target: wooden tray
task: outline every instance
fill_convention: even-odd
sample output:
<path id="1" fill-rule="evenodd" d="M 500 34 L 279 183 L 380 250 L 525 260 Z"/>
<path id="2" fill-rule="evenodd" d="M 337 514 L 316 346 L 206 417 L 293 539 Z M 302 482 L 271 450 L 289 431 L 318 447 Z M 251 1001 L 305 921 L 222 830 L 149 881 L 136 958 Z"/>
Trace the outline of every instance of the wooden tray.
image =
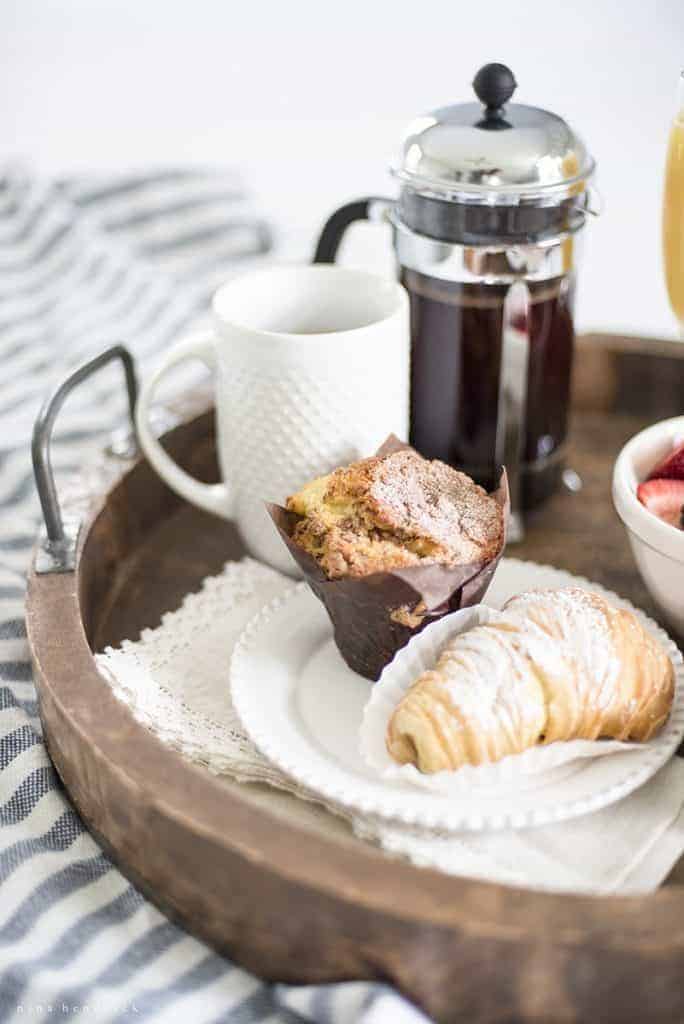
<path id="1" fill-rule="evenodd" d="M 182 760 L 136 722 L 97 673 L 92 652 L 154 625 L 208 574 L 242 553 L 232 526 L 183 504 L 141 460 L 100 500 L 81 530 L 74 573 L 38 575 L 34 562 L 29 579 L 28 624 L 45 735 L 52 758 L 81 815 L 120 867 L 151 899 L 190 930 L 264 978 L 292 982 L 379 978 L 393 983 L 440 1021 L 489 1021 L 676 1021 L 684 1019 L 684 872 L 677 868 L 661 891 L 644 898 L 560 897 L 449 877 L 393 860 L 354 839 L 341 822 L 292 798 L 217 778 Z M 530 524 L 525 542 L 512 553 L 555 565 L 597 580 L 659 617 L 636 572 L 622 527 L 611 508 L 611 462 L 625 440 L 648 422 L 684 411 L 684 345 L 587 335 L 579 343 L 570 462 L 584 480 L 581 493 L 560 492 Z M 216 478 L 212 413 L 204 412 L 166 434 L 167 446 L 184 466 L 207 481 Z"/>

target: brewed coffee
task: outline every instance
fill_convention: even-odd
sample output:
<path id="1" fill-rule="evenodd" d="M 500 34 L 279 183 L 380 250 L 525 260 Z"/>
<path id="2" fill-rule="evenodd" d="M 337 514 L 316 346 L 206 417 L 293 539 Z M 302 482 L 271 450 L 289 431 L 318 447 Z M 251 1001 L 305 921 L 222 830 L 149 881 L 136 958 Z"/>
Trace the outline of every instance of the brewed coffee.
<path id="1" fill-rule="evenodd" d="M 483 485 L 491 489 L 497 477 L 495 454 L 504 301 L 509 285 L 448 282 L 405 269 L 401 278 L 410 295 L 412 338 L 411 379 L 411 442 L 425 457 L 438 458 L 465 471 Z M 566 437 L 570 379 L 574 338 L 573 319 L 574 279 L 570 276 L 529 284 L 530 301 L 527 324 L 530 340 L 526 423 L 522 480 L 524 505 L 534 505 L 553 490 L 562 467 L 562 448 Z"/>

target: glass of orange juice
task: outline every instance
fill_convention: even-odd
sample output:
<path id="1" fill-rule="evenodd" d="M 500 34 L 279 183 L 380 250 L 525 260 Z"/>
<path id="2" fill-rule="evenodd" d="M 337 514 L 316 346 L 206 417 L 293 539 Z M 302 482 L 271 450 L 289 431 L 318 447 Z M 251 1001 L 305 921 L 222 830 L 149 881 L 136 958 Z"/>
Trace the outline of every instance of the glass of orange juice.
<path id="1" fill-rule="evenodd" d="M 667 290 L 671 307 L 680 324 L 680 329 L 684 337 L 684 70 L 680 73 L 677 100 L 677 112 L 671 127 L 668 149 L 665 182 L 663 212 L 663 232 L 664 260 Z"/>

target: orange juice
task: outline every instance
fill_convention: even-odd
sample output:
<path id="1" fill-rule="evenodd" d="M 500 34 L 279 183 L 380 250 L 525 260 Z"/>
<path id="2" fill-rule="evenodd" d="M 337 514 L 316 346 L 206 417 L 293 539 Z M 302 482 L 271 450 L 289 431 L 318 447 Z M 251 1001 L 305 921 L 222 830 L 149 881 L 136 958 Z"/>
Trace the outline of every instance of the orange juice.
<path id="1" fill-rule="evenodd" d="M 663 214 L 663 226 L 664 260 L 667 290 L 672 309 L 684 329 L 684 106 L 674 122 L 670 133 L 665 182 Z"/>

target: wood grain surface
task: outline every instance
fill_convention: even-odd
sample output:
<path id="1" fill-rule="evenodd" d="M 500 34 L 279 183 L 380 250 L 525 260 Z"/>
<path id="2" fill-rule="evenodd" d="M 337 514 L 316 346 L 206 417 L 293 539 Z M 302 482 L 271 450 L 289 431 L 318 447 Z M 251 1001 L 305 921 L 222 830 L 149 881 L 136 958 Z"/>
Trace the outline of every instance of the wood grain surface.
<path id="1" fill-rule="evenodd" d="M 676 880 L 652 896 L 635 898 L 562 897 L 453 878 L 388 859 L 374 849 L 343 844 L 272 816 L 195 766 L 186 763 L 135 722 L 97 673 L 91 651 L 152 626 L 206 575 L 242 551 L 233 527 L 181 503 L 141 461 L 103 499 L 82 532 L 76 575 L 29 577 L 28 624 L 45 731 L 52 757 L 79 811 L 126 873 L 165 910 L 191 930 L 264 977 L 296 982 L 377 977 L 397 985 L 439 1021 L 505 1022 L 590 1021 L 610 1022 L 684 1021 L 684 889 Z M 609 484 L 613 459 L 625 440 L 648 422 L 684 411 L 684 345 L 589 336 L 579 347 L 569 462 L 583 480 L 581 492 L 561 491 L 529 522 L 526 540 L 509 553 L 571 570 L 616 590 L 658 618 L 633 564 L 623 529 L 612 509 Z M 207 480 L 216 476 L 211 413 L 172 430 L 166 441 L 182 464 Z"/>

